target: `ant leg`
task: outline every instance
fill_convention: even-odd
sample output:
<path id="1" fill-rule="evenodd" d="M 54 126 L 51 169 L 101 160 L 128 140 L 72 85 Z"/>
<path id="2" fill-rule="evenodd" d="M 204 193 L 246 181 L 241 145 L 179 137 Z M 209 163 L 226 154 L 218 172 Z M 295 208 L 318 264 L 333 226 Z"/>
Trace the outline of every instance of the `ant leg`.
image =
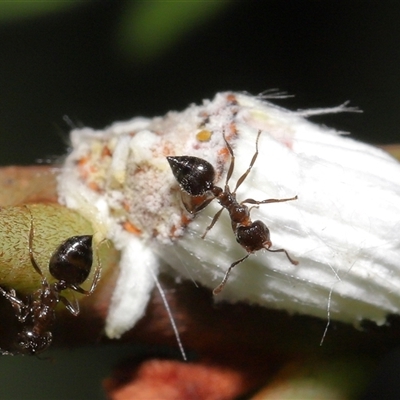
<path id="1" fill-rule="evenodd" d="M 266 250 L 270 252 L 284 252 L 286 255 L 289 261 L 294 265 L 298 265 L 299 263 L 299 261 L 292 259 L 288 253 L 285 249 L 271 249 L 264 247 L 265 249 Z"/>
<path id="2" fill-rule="evenodd" d="M 251 253 L 248 253 L 247 255 L 235 262 L 231 264 L 231 265 L 228 269 L 223 279 L 219 285 L 213 290 L 213 294 L 216 295 L 220 293 L 224 287 L 226 283 L 231 271 L 234 267 L 242 262 L 247 258 L 248 258 Z"/>
<path id="3" fill-rule="evenodd" d="M 101 264 L 99 254 L 97 251 L 98 266 L 96 268 L 92 283 L 88 291 L 79 286 L 72 284 L 68 286 L 77 292 L 80 293 L 84 295 L 91 295 L 94 291 L 100 279 L 101 273 Z"/>
<path id="4" fill-rule="evenodd" d="M 257 205 L 270 203 L 285 202 L 299 199 L 297 195 L 291 198 L 279 199 L 269 199 L 261 201 L 257 201 L 253 199 L 247 199 L 241 202 L 240 204 L 248 203 L 249 204 L 255 204 Z"/>
<path id="5" fill-rule="evenodd" d="M 0 348 L 0 354 L 3 355 L 8 355 L 13 356 L 18 354 L 20 353 L 15 353 L 3 350 Z"/>
<path id="6" fill-rule="evenodd" d="M 96 287 L 100 279 L 101 269 L 101 265 L 99 256 L 97 255 L 99 262 L 97 267 L 95 273 L 90 289 L 86 290 L 78 286 L 71 284 L 69 287 L 79 293 L 86 295 L 92 294 Z M 79 315 L 80 310 L 79 303 L 74 296 L 73 303 L 63 296 L 60 296 L 60 299 L 65 306 L 68 311 L 75 316 Z"/>
<path id="7" fill-rule="evenodd" d="M 63 296 L 60 296 L 59 298 L 66 308 L 72 315 L 76 316 L 79 314 L 80 310 L 79 304 L 75 297 L 73 297 L 73 302 L 72 302 Z"/>
<path id="8" fill-rule="evenodd" d="M 253 209 L 258 209 L 259 207 L 259 205 L 256 205 L 251 207 L 248 209 L 249 215 L 251 211 Z"/>
<path id="9" fill-rule="evenodd" d="M 258 145 L 259 139 L 261 132 L 259 129 L 256 141 L 256 150 L 251 161 L 249 166 L 247 170 L 238 180 L 236 184 L 236 186 L 233 192 L 231 193 L 236 193 L 237 190 L 241 184 L 242 184 L 249 174 L 252 168 L 253 167 L 258 156 Z"/>
<path id="10" fill-rule="evenodd" d="M 23 308 L 25 306 L 24 302 L 17 297 L 16 298 L 16 293 L 14 289 L 12 289 L 8 292 L 2 288 L 0 286 L 0 292 L 14 307 L 14 305 L 18 307 L 19 307 L 19 309 Z"/>
<path id="11" fill-rule="evenodd" d="M 227 186 L 230 179 L 234 170 L 235 158 L 233 150 L 231 146 L 228 142 L 225 136 L 225 131 L 223 131 L 223 138 L 225 142 L 231 157 L 231 162 L 228 171 L 225 184 L 225 188 Z"/>
<path id="12" fill-rule="evenodd" d="M 4 290 L 4 289 L 0 287 L 0 292 L 11 304 L 17 317 L 19 322 L 24 322 L 26 319 L 28 312 L 28 308 L 26 304 L 20 299 L 16 296 L 16 293 L 14 289 L 12 289 L 8 292 Z"/>
<path id="13" fill-rule="evenodd" d="M 206 229 L 204 233 L 201 237 L 203 239 L 204 239 L 208 232 L 215 224 L 219 218 L 221 214 L 224 209 L 224 207 L 222 207 L 215 215 L 211 223 Z"/>

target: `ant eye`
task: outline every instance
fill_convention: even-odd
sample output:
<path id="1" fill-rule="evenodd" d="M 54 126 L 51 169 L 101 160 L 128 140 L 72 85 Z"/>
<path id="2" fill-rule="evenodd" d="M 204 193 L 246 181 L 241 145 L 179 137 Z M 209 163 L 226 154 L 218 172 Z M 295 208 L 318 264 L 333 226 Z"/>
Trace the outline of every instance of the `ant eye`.
<path id="1" fill-rule="evenodd" d="M 208 191 L 212 189 L 215 176 L 215 171 L 212 165 L 208 162 L 200 158 L 189 156 L 178 156 L 174 157 L 167 157 L 168 162 L 175 177 L 183 190 L 192 196 L 199 196 L 203 195 Z"/>
<path id="2" fill-rule="evenodd" d="M 79 284 L 83 283 L 89 275 L 93 261 L 92 240 L 92 236 L 88 235 L 83 236 L 75 236 L 68 239 L 58 247 L 52 256 L 49 263 L 49 269 L 52 276 L 58 280 L 62 280 L 68 283 Z"/>

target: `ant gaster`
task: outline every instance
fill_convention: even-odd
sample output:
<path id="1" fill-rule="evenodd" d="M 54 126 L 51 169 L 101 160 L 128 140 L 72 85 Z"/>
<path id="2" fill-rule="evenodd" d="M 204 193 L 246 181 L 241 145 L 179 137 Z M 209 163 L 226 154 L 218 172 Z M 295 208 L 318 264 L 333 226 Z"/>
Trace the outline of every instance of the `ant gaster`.
<path id="1" fill-rule="evenodd" d="M 282 199 L 270 199 L 259 201 L 249 198 L 239 203 L 236 199 L 236 193 L 238 189 L 248 176 L 258 156 L 258 145 L 261 129 L 256 138 L 256 150 L 246 172 L 239 178 L 233 191 L 230 190 L 229 181 L 234 170 L 235 158 L 233 151 L 223 132 L 223 137 L 231 157 L 231 161 L 226 178 L 224 189 L 214 185 L 215 175 L 214 167 L 210 163 L 203 159 L 191 156 L 171 156 L 167 158 L 173 173 L 182 190 L 182 201 L 189 213 L 196 213 L 209 204 L 213 199 L 217 199 L 222 207 L 215 215 L 211 223 L 206 229 L 202 237 L 204 239 L 209 230 L 214 226 L 224 209 L 228 211 L 231 221 L 232 228 L 238 243 L 248 252 L 245 256 L 231 264 L 222 281 L 213 291 L 214 295 L 220 293 L 225 285 L 232 269 L 249 257 L 249 255 L 259 250 L 264 249 L 270 252 L 284 252 L 291 263 L 296 266 L 299 262 L 291 258 L 285 249 L 271 249 L 270 233 L 268 228 L 261 220 L 251 221 L 250 212 L 253 207 L 257 207 L 262 204 L 291 201 L 296 200 L 298 196 Z M 251 204 L 255 206 L 249 208 L 246 204 Z"/>
<path id="2" fill-rule="evenodd" d="M 88 291 L 80 287 L 90 274 L 93 261 L 92 235 L 74 236 L 69 238 L 58 247 L 50 258 L 49 265 L 50 274 L 58 281 L 50 284 L 44 276 L 33 255 L 33 218 L 31 213 L 31 225 L 29 235 L 29 255 L 32 266 L 42 278 L 41 287 L 23 301 L 18 297 L 14 289 L 7 291 L 0 287 L 0 292 L 13 306 L 18 321 L 23 325 L 23 329 L 17 336 L 15 352 L 0 350 L 3 355 L 25 354 L 32 355 L 40 353 L 47 349 L 52 341 L 52 334 L 50 329 L 55 319 L 55 309 L 60 301 L 64 304 L 67 310 L 76 317 L 79 313 L 79 305 L 75 298 L 73 303 L 60 293 L 68 288 L 85 295 L 91 295 L 99 282 L 101 265 L 99 261 L 91 286 Z"/>

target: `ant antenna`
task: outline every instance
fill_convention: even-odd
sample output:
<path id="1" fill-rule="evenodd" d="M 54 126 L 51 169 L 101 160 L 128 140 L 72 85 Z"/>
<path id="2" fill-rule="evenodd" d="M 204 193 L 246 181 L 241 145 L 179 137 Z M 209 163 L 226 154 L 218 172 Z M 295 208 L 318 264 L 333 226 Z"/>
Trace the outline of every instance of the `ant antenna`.
<path id="1" fill-rule="evenodd" d="M 28 239 L 28 247 L 30 260 L 32 265 L 38 274 L 43 278 L 43 274 L 34 257 L 33 252 L 33 246 L 34 228 L 33 217 L 31 209 L 26 205 L 25 206 L 28 211 L 30 215 L 30 229 Z"/>

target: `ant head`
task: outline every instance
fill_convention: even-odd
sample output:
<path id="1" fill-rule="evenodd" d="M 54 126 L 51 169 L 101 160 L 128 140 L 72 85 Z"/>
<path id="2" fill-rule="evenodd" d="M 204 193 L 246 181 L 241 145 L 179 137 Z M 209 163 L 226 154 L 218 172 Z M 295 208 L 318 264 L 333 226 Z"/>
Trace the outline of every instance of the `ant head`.
<path id="1" fill-rule="evenodd" d="M 93 258 L 92 242 L 93 236 L 91 235 L 86 235 L 82 236 L 75 236 L 68 239 L 59 246 L 53 254 L 49 263 L 49 271 L 54 278 L 61 281 L 65 281 L 67 285 L 78 285 L 84 282 L 90 274 Z"/>
<path id="2" fill-rule="evenodd" d="M 213 167 L 210 163 L 203 159 L 191 156 L 175 156 L 173 157 L 167 157 L 168 162 L 175 177 L 183 190 L 192 196 L 202 196 L 208 191 L 212 189 L 215 176 L 215 171 Z"/>
<path id="3" fill-rule="evenodd" d="M 30 328 L 26 328 L 18 335 L 17 342 L 17 347 L 21 354 L 34 355 L 42 352 L 48 348 L 52 340 L 52 336 L 51 332 L 45 332 L 44 334 L 40 335 L 36 333 Z"/>

